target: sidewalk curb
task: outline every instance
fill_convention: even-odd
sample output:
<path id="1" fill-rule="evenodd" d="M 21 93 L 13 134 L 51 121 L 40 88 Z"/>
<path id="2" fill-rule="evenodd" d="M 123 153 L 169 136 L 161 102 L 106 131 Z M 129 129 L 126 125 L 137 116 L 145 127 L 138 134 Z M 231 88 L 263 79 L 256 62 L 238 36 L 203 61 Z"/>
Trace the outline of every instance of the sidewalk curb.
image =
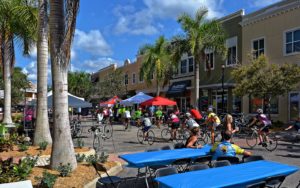
<path id="1" fill-rule="evenodd" d="M 117 164 L 117 165 L 108 170 L 108 174 L 111 176 L 116 175 L 123 170 L 121 162 L 115 161 Z M 96 178 L 90 182 L 85 185 L 84 188 L 96 188 L 97 180 L 98 182 L 99 177 Z M 103 173 L 101 175 L 102 177 L 106 177 L 107 175 Z"/>

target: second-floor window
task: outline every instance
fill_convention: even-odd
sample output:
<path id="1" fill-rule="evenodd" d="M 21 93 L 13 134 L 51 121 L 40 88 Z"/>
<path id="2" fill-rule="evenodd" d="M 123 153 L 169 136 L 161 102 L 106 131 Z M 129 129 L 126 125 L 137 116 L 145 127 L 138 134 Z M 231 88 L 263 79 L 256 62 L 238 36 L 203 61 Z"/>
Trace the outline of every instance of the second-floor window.
<path id="1" fill-rule="evenodd" d="M 261 54 L 265 54 L 265 48 L 264 39 L 262 38 L 260 39 L 254 40 L 253 43 L 253 57 L 254 59 L 258 58 Z"/>
<path id="2" fill-rule="evenodd" d="M 126 86 L 127 84 L 128 86 L 128 74 L 125 74 L 124 81 Z"/>
<path id="3" fill-rule="evenodd" d="M 139 75 L 139 81 L 142 82 L 144 81 L 144 79 L 141 73 Z"/>
<path id="4" fill-rule="evenodd" d="M 206 54 L 205 65 L 205 70 L 210 70 L 214 69 L 214 53 L 212 52 L 213 53 L 208 53 Z"/>
<path id="5" fill-rule="evenodd" d="M 237 54 L 237 50 L 236 46 L 233 46 L 228 48 L 227 61 L 227 65 L 234 65 L 238 62 L 236 61 L 237 59 L 236 60 Z"/>
<path id="6" fill-rule="evenodd" d="M 286 38 L 285 45 L 285 53 L 288 54 L 297 53 L 295 52 L 300 52 L 300 29 L 295 30 L 286 32 L 285 37 Z"/>
<path id="7" fill-rule="evenodd" d="M 190 73 L 194 71 L 194 58 L 193 57 L 189 57 L 188 61 L 189 63 L 188 72 Z"/>
<path id="8" fill-rule="evenodd" d="M 134 72 L 132 75 L 132 84 L 135 84 L 136 82 L 136 74 Z"/>
<path id="9" fill-rule="evenodd" d="M 180 69 L 180 73 L 183 74 L 187 73 L 187 59 L 183 59 L 185 60 L 181 60 L 180 66 L 181 68 Z"/>

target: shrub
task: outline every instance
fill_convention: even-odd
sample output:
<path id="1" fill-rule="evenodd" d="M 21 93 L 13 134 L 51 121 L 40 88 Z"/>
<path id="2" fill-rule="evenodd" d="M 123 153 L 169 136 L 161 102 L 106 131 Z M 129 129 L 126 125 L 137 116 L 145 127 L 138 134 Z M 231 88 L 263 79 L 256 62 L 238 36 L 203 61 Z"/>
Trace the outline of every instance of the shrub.
<path id="1" fill-rule="evenodd" d="M 97 162 L 102 163 L 103 163 L 107 162 L 108 156 L 108 155 L 103 152 L 102 151 L 100 155 L 98 155 L 96 154 L 88 156 L 86 159 L 86 163 L 87 161 L 89 165 L 96 164 Z"/>
<path id="2" fill-rule="evenodd" d="M 84 142 L 82 138 L 78 138 L 77 141 L 77 147 L 81 148 L 84 147 Z"/>
<path id="3" fill-rule="evenodd" d="M 79 155 L 81 154 L 76 154 L 76 158 L 77 162 L 83 162 L 84 161 L 86 157 L 85 154 Z"/>
<path id="4" fill-rule="evenodd" d="M 19 151 L 27 151 L 28 150 L 28 146 L 29 145 L 25 144 L 21 143 L 23 144 L 18 145 Z"/>
<path id="5" fill-rule="evenodd" d="M 11 140 L 0 137 L 0 152 L 6 151 L 13 150 L 13 142 Z"/>
<path id="6" fill-rule="evenodd" d="M 44 141 L 42 142 L 40 142 L 39 145 L 39 149 L 42 150 L 46 150 L 47 146 L 48 146 L 48 142 Z"/>
<path id="7" fill-rule="evenodd" d="M 69 162 L 67 165 L 63 165 L 61 162 L 59 166 L 58 166 L 56 170 L 59 172 L 61 177 L 65 177 L 70 175 L 69 174 L 71 173 L 72 168 Z"/>
<path id="8" fill-rule="evenodd" d="M 36 180 L 40 181 L 39 187 L 44 188 L 52 188 L 54 185 L 57 178 L 57 176 L 46 171 L 43 172 L 43 177 L 35 177 Z"/>

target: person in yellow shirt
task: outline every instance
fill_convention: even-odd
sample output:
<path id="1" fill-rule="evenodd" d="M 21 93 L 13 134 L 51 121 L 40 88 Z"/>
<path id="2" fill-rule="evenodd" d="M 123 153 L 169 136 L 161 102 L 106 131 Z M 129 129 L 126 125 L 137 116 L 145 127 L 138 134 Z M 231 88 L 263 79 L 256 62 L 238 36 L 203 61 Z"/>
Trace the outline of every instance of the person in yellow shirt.
<path id="1" fill-rule="evenodd" d="M 208 125 L 211 132 L 211 143 L 214 144 L 215 140 L 215 131 L 217 127 L 221 124 L 221 122 L 218 116 L 214 113 L 212 108 L 210 108 L 212 107 L 208 108 L 208 115 L 206 120 L 204 124 Z"/>
<path id="2" fill-rule="evenodd" d="M 223 133 L 222 138 L 223 136 L 223 141 L 221 142 L 216 142 L 213 146 L 210 151 L 213 155 L 213 156 L 212 160 L 216 160 L 218 157 L 229 156 L 243 155 L 244 156 L 250 156 L 253 154 L 250 152 L 245 150 L 234 144 L 231 144 L 232 131 L 227 130 Z"/>

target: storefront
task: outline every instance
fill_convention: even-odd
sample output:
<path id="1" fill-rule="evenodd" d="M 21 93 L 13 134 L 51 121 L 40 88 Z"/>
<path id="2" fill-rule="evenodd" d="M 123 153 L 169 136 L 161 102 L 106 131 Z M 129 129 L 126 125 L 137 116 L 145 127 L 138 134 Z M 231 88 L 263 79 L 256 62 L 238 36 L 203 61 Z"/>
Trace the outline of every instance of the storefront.
<path id="1" fill-rule="evenodd" d="M 295 120 L 300 114 L 300 91 L 295 91 L 297 92 L 290 92 L 289 95 L 289 120 Z"/>
<path id="2" fill-rule="evenodd" d="M 180 81 L 172 83 L 172 85 L 170 86 L 166 96 L 176 101 L 180 111 L 185 112 L 188 106 L 189 107 L 191 103 L 191 91 L 189 88 L 191 85 L 191 80 L 186 80 L 184 81 Z"/>

